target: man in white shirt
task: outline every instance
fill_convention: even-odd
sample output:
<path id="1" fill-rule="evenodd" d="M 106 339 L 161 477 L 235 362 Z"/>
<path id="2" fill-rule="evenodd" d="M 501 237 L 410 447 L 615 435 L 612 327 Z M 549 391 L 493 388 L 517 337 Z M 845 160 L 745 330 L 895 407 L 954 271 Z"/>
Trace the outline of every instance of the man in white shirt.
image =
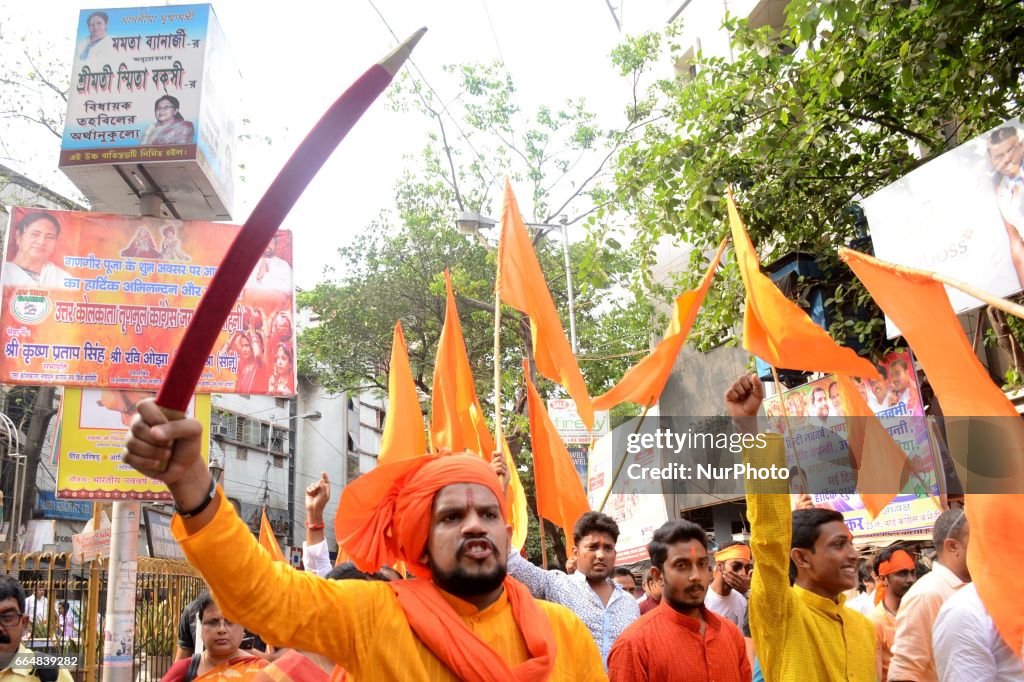
<path id="1" fill-rule="evenodd" d="M 286 260 L 277 256 L 276 252 L 278 245 L 279 238 L 276 234 L 265 250 L 263 256 L 253 270 L 246 284 L 246 288 L 257 288 L 270 289 L 290 294 L 293 289 L 293 270 Z"/>
<path id="2" fill-rule="evenodd" d="M 999 179 L 995 190 L 999 208 L 1008 236 L 1010 257 L 1022 286 L 1024 286 L 1024 164 L 1024 144 L 1019 138 L 1016 128 L 1012 126 L 1005 126 L 993 131 L 988 141 L 988 151 L 991 164 L 998 174 Z"/>
<path id="3" fill-rule="evenodd" d="M 330 497 L 330 483 L 327 472 L 322 472 L 321 478 L 307 487 L 305 500 L 306 510 L 306 538 L 303 543 L 302 558 L 304 569 L 325 578 L 332 568 L 326 539 L 323 512 Z"/>
<path id="4" fill-rule="evenodd" d="M 942 513 L 936 521 L 933 532 L 933 540 L 937 553 L 931 572 L 917 581 L 903 597 L 896 615 L 896 625 L 887 677 L 888 682 L 937 682 L 939 678 L 936 668 L 932 632 L 937 614 L 944 602 L 971 581 L 966 559 L 970 528 L 963 509 L 951 509 Z"/>
<path id="5" fill-rule="evenodd" d="M 753 568 L 750 548 L 745 543 L 731 542 L 720 549 L 714 555 L 715 563 L 713 580 L 705 596 L 705 605 L 707 609 L 729 620 L 742 629 L 746 621 L 748 604 L 745 595 L 750 590 L 750 580 Z"/>
<path id="6" fill-rule="evenodd" d="M 592 511 L 583 514 L 574 526 L 574 555 L 577 560 L 576 572 L 570 575 L 556 570 L 546 571 L 523 558 L 515 547 L 508 557 L 508 574 L 528 587 L 534 597 L 564 605 L 574 612 L 588 628 L 596 643 L 606 667 L 608 655 L 612 646 L 621 633 L 641 615 L 635 598 L 612 579 L 616 555 L 615 544 L 619 535 L 618 526 L 612 518 L 602 513 Z"/>
<path id="7" fill-rule="evenodd" d="M 24 613 L 29 620 L 30 626 L 27 628 L 24 636 L 27 638 L 33 634 L 34 626 L 38 626 L 42 631 L 45 630 L 48 620 L 49 609 L 45 585 L 37 585 L 32 593 L 25 599 L 24 606 Z"/>
<path id="8" fill-rule="evenodd" d="M 977 592 L 975 584 L 971 583 L 959 590 L 944 603 L 937 615 L 932 635 L 933 648 L 940 682 L 982 681 L 989 682 L 1024 682 L 1024 669 L 1021 662 L 1001 638 Z"/>
<path id="9" fill-rule="evenodd" d="M 14 228 L 13 240 L 16 247 L 15 257 L 3 265 L 3 284 L 7 286 L 29 286 L 53 288 L 65 288 L 65 280 L 72 276 L 49 261 L 54 251 L 62 228 L 56 217 L 50 213 L 40 211 L 27 213 Z"/>

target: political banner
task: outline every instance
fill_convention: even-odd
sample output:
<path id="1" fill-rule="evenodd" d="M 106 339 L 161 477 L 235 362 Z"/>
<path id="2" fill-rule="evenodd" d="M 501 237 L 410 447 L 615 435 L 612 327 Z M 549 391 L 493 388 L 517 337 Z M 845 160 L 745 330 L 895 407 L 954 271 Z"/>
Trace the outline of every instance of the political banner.
<path id="1" fill-rule="evenodd" d="M 62 400 L 62 419 L 58 426 L 60 437 L 56 489 L 57 498 L 81 500 L 171 500 L 170 493 L 162 482 L 146 477 L 121 461 L 124 441 L 138 402 L 156 394 L 142 391 L 120 391 L 109 389 L 83 389 L 65 388 Z M 210 429 L 210 395 L 197 394 L 189 404 L 187 415 L 199 420 L 207 434 Z M 203 438 L 201 444 L 202 457 L 208 462 L 210 445 L 209 438 Z"/>
<path id="2" fill-rule="evenodd" d="M 877 367 L 883 380 L 855 381 L 866 402 L 907 456 L 915 475 L 909 477 L 905 486 L 877 519 L 872 520 L 856 492 L 857 474 L 849 453 L 844 409 L 835 379 L 829 376 L 766 399 L 764 405 L 769 431 L 782 434 L 786 444 L 791 494 L 810 494 L 816 507 L 827 507 L 843 513 L 847 524 L 856 539 L 863 540 L 889 535 L 916 535 L 924 528 L 929 529 L 940 511 L 934 497 L 938 495 L 941 463 L 930 439 L 919 386 L 909 351 L 889 353 Z"/>
<path id="3" fill-rule="evenodd" d="M 1024 185 L 1022 166 L 1024 159 L 1024 124 L 1018 118 L 1009 120 L 941 155 L 861 201 L 868 221 L 875 254 L 878 258 L 914 268 L 937 272 L 968 283 L 999 297 L 1005 297 L 1020 291 L 1024 285 Z M 945 287 L 957 314 L 982 306 L 982 302 L 956 289 Z M 891 339 L 900 331 L 887 319 L 887 333 Z"/>
<path id="4" fill-rule="evenodd" d="M 197 306 L 240 226 L 90 213 L 13 208 L 2 275 L 3 301 L 0 318 L 0 383 L 36 385 L 50 384 L 152 391 L 160 386 Z M 280 231 L 266 250 L 230 314 L 199 381 L 197 391 L 291 396 L 296 392 L 291 232 Z"/>

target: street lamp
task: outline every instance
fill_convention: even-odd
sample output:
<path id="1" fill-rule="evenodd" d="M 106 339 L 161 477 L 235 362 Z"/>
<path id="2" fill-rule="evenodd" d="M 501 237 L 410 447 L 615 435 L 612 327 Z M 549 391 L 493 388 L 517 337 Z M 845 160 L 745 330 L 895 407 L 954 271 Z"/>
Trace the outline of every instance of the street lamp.
<path id="1" fill-rule="evenodd" d="M 536 228 L 555 229 L 561 229 L 563 238 L 562 245 L 567 284 L 570 330 L 570 339 L 572 350 L 574 354 L 578 351 L 574 305 L 574 293 L 571 272 L 571 265 L 569 253 L 567 228 L 568 216 L 564 214 L 558 217 L 559 225 L 526 222 L 525 225 Z M 474 212 L 462 211 L 455 222 L 457 231 L 463 234 L 475 236 L 486 245 L 486 241 L 482 237 L 480 230 L 493 228 L 497 225 L 497 221 Z"/>
<path id="2" fill-rule="evenodd" d="M 288 440 L 288 501 L 289 529 L 288 534 L 289 544 L 294 544 L 295 493 L 296 481 L 296 441 L 295 434 L 290 434 Z M 272 440 L 274 424 L 278 422 L 289 422 L 296 419 L 314 421 L 322 419 L 322 413 L 317 410 L 302 415 L 294 414 L 287 417 L 275 417 L 271 419 L 267 449 L 269 454 Z M 292 410 L 295 406 L 298 399 L 291 399 L 290 404 Z M 291 431 L 290 424 L 287 430 Z"/>

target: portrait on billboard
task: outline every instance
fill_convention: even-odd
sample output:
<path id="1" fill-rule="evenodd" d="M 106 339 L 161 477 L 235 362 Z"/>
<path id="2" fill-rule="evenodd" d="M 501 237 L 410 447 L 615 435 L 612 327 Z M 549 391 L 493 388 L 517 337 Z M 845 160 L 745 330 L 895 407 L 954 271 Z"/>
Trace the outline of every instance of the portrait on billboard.
<path id="1" fill-rule="evenodd" d="M 967 283 L 999 297 L 1011 296 L 1024 288 L 1024 244 L 1022 237 L 1024 189 L 1021 166 L 1024 155 L 1024 127 L 1019 118 L 1008 121 L 923 164 L 919 168 L 862 200 L 877 258 L 914 268 L 939 273 Z M 957 314 L 980 307 L 980 301 L 960 291 L 946 287 L 951 304 Z M 891 338 L 899 334 L 898 330 L 887 318 L 887 334 Z"/>

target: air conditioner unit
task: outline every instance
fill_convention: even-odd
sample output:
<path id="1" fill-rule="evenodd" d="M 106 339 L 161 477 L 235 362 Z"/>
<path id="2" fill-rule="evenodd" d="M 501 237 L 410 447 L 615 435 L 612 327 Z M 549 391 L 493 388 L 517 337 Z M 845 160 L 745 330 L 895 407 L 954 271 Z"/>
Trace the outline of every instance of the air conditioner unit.
<path id="1" fill-rule="evenodd" d="M 232 435 L 228 424 L 222 423 L 211 424 L 211 435 L 228 438 Z"/>

